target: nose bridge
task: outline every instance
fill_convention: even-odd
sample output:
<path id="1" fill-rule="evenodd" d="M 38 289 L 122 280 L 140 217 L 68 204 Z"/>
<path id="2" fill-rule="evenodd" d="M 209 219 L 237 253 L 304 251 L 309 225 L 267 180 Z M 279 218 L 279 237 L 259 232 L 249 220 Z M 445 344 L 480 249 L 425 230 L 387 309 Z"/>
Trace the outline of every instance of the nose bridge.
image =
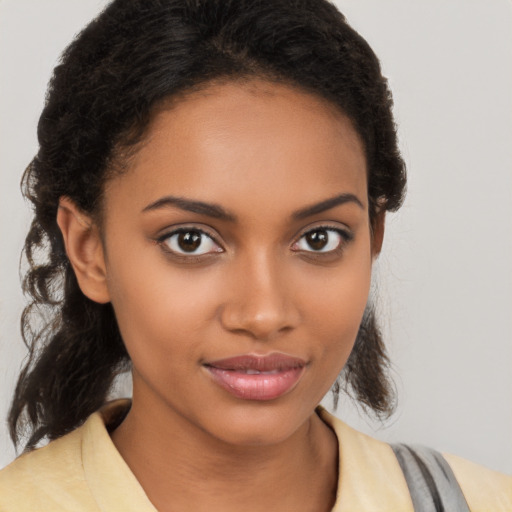
<path id="1" fill-rule="evenodd" d="M 244 332 L 258 339 L 269 339 L 278 333 L 296 326 L 298 319 L 298 313 L 293 302 L 293 298 L 286 275 L 286 270 L 280 259 L 270 251 L 260 248 L 249 252 L 237 261 L 230 284 L 232 288 L 228 301 L 224 306 L 222 313 L 222 321 L 226 329 L 233 331 Z"/>

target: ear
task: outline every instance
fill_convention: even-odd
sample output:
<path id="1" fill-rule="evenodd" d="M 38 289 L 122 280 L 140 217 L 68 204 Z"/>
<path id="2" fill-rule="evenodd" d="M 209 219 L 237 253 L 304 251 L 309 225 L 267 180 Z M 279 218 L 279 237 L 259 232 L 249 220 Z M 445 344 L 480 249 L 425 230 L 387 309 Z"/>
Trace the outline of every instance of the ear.
<path id="1" fill-rule="evenodd" d="M 89 299 L 99 303 L 106 303 L 110 301 L 107 285 L 105 260 L 101 237 L 97 226 L 90 217 L 86 215 L 68 197 L 61 197 L 57 214 L 57 223 L 62 233 L 67 255 L 74 271 L 81 290 Z"/>
<path id="2" fill-rule="evenodd" d="M 383 209 L 377 213 L 372 229 L 372 258 L 375 259 L 378 257 L 381 251 L 383 243 L 385 228 L 385 210 Z"/>

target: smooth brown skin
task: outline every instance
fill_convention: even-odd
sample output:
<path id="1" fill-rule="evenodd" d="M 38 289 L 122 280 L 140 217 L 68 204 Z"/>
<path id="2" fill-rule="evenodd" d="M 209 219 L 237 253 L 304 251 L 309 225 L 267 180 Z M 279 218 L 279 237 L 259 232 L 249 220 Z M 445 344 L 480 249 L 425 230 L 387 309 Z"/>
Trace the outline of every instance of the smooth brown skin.
<path id="1" fill-rule="evenodd" d="M 362 144 L 349 120 L 325 100 L 283 85 L 254 81 L 211 85 L 201 92 L 194 92 L 155 117 L 146 140 L 123 175 L 115 177 L 107 184 L 101 230 L 66 198 L 62 198 L 58 218 L 69 256 L 83 293 L 100 303 L 112 302 L 123 338 L 133 363 L 133 405 L 127 417 L 111 437 L 158 511 L 329 511 L 334 503 L 337 481 L 337 438 L 313 411 L 332 384 L 350 355 L 367 300 L 373 259 L 380 249 L 383 227 L 382 214 L 372 239 L 368 213 L 366 165 Z M 303 377 L 291 391 L 276 399 L 262 402 L 236 398 L 215 384 L 202 363 L 243 354 L 264 354 L 280 352 L 303 358 L 308 363 Z M 201 228 L 215 240 L 203 256 L 172 254 L 167 241 L 156 241 L 177 227 Z M 329 231 L 330 240 L 341 240 L 340 248 L 324 253 L 315 252 L 305 243 L 304 232 L 323 226 L 350 230 L 354 238 L 347 243 Z M 145 211 L 146 207 L 168 195 L 218 205 L 237 220 L 216 218 L 167 204 Z M 293 213 L 342 194 L 353 194 L 357 199 L 302 218 L 294 218 Z"/>

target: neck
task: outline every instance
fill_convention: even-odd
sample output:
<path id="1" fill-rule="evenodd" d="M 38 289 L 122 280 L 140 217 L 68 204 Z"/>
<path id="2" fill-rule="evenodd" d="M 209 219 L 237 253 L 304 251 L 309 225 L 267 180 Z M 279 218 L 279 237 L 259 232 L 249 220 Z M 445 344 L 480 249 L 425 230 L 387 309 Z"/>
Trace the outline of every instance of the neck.
<path id="1" fill-rule="evenodd" d="M 168 408 L 152 407 L 148 400 L 138 400 L 135 388 L 132 408 L 123 422 L 112 434 L 113 442 L 159 512 L 193 510 L 199 512 L 210 510 L 259 512 L 264 510 L 327 511 L 334 505 L 337 483 L 337 442 L 334 434 L 314 412 L 290 437 L 281 442 L 265 445 L 233 445 L 217 439 Z"/>

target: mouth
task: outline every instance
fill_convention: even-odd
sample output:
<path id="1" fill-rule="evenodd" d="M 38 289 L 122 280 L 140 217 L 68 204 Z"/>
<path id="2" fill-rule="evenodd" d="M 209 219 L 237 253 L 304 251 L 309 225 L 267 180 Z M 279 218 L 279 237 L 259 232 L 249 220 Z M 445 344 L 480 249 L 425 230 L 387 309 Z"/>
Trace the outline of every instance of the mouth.
<path id="1" fill-rule="evenodd" d="M 297 384 L 305 372 L 306 363 L 303 359 L 280 353 L 273 353 L 265 356 L 251 355 L 245 355 L 209 362 L 203 365 L 217 384 L 226 391 L 236 397 L 246 400 L 264 401 L 276 399 L 290 392 Z"/>

